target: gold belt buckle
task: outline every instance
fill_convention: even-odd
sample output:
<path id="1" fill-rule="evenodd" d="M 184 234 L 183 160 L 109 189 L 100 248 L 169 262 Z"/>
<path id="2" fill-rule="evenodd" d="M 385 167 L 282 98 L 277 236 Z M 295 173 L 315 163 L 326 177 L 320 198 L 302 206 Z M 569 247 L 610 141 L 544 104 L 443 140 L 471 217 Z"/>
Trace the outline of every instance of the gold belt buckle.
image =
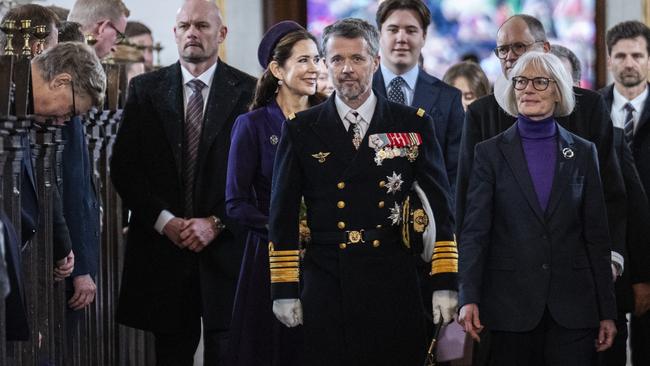
<path id="1" fill-rule="evenodd" d="M 366 243 L 363 239 L 363 234 L 364 230 L 363 229 L 359 231 L 348 231 L 346 232 L 348 236 L 348 243 L 346 244 L 351 244 Z"/>

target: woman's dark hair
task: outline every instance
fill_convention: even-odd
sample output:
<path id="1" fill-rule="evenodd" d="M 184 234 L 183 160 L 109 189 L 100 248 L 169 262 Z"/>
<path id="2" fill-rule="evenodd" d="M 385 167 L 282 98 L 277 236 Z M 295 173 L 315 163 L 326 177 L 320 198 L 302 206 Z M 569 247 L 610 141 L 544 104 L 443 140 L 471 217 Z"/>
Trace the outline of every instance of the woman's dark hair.
<path id="1" fill-rule="evenodd" d="M 286 62 L 292 55 L 294 45 L 303 40 L 310 40 L 314 42 L 318 48 L 318 43 L 316 39 L 312 34 L 305 30 L 297 30 L 289 33 L 280 39 L 274 49 L 272 54 L 271 61 L 276 61 L 282 68 Z M 278 80 L 267 67 L 257 82 L 254 98 L 248 110 L 252 110 L 266 106 L 274 99 L 278 84 Z M 313 106 L 322 102 L 326 97 L 321 94 L 317 93 L 309 96 L 309 105 Z"/>

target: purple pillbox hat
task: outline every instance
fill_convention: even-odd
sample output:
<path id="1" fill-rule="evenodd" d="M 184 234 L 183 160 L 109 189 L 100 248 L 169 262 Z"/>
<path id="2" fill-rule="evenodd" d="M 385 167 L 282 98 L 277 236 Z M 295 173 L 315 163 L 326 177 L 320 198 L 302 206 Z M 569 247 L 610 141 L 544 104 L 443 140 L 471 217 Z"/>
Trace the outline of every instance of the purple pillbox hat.
<path id="1" fill-rule="evenodd" d="M 263 69 L 266 69 L 271 60 L 274 48 L 281 39 L 286 35 L 297 30 L 305 30 L 302 26 L 293 21 L 281 21 L 270 28 L 265 34 L 258 48 L 258 60 Z"/>

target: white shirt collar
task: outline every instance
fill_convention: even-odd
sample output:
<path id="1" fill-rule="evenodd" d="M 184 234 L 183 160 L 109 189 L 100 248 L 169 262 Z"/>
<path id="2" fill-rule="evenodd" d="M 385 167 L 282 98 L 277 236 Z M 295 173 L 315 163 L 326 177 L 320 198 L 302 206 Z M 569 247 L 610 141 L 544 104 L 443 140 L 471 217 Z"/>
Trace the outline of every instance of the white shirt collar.
<path id="1" fill-rule="evenodd" d="M 377 98 L 372 90 L 369 96 L 363 104 L 359 108 L 355 109 L 361 116 L 364 122 L 368 124 L 371 122 L 377 102 Z M 349 112 L 349 111 L 353 109 L 343 102 L 337 94 L 335 94 L 335 105 L 338 113 L 346 128 L 347 129 L 349 122 L 345 118 Z"/>
<path id="2" fill-rule="evenodd" d="M 417 65 L 413 66 L 410 70 L 400 75 L 395 74 L 387 67 L 382 63 L 380 64 L 381 72 L 383 77 L 386 90 L 388 90 L 390 82 L 396 77 L 400 76 L 404 79 L 409 90 L 414 91 L 415 87 L 419 73 L 419 68 Z"/>
<path id="3" fill-rule="evenodd" d="M 186 86 L 188 82 L 194 79 L 198 79 L 202 81 L 207 87 L 204 89 L 210 90 L 211 85 L 213 77 L 217 67 L 218 61 L 211 65 L 207 70 L 197 77 L 194 77 L 181 63 L 181 69 L 183 81 L 183 85 Z"/>
<path id="4" fill-rule="evenodd" d="M 646 99 L 648 95 L 648 87 L 645 88 L 643 92 L 633 99 L 629 100 L 626 98 L 614 87 L 613 90 L 613 98 L 612 109 L 618 111 L 624 109 L 624 105 L 629 102 L 634 108 L 637 113 L 641 113 Z"/>

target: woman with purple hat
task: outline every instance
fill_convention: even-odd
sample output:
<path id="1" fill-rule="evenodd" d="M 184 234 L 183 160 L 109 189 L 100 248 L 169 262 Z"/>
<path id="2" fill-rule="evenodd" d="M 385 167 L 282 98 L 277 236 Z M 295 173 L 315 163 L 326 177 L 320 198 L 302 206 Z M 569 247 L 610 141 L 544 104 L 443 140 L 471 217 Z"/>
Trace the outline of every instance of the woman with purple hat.
<path id="1" fill-rule="evenodd" d="M 300 352 L 302 341 L 302 328 L 287 328 L 278 321 L 272 311 L 268 263 L 267 232 L 273 164 L 283 121 L 297 113 L 323 101 L 324 98 L 315 93 L 319 71 L 319 51 L 315 37 L 294 21 L 283 21 L 270 28 L 264 36 L 258 48 L 258 60 L 265 71 L 258 81 L 253 102 L 248 113 L 239 116 L 234 125 L 228 165 L 226 193 L 227 214 L 250 230 L 241 267 L 232 320 L 230 346 L 230 360 L 232 365 L 301 365 Z"/>

